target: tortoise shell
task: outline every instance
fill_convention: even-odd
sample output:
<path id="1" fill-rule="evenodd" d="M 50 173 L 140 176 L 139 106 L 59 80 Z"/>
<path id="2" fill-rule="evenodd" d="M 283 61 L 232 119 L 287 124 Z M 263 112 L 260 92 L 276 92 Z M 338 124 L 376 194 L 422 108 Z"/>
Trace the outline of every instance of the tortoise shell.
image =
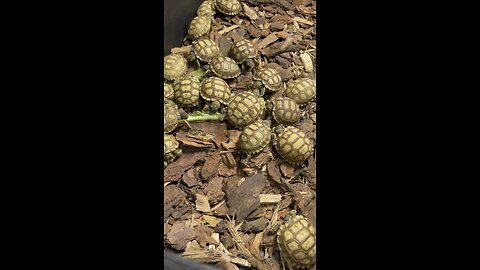
<path id="1" fill-rule="evenodd" d="M 200 16 L 204 15 L 205 16 L 212 16 L 216 13 L 214 1 L 212 0 L 207 0 L 202 2 L 197 10 L 197 15 Z"/>
<path id="2" fill-rule="evenodd" d="M 298 165 L 302 163 L 310 157 L 313 153 L 313 144 L 303 131 L 295 127 L 289 126 L 280 134 L 276 142 L 276 148 L 278 153 L 289 163 L 294 165 Z"/>
<path id="3" fill-rule="evenodd" d="M 192 42 L 192 48 L 197 58 L 203 61 L 208 63 L 209 62 L 214 58 L 218 57 L 220 54 L 220 50 L 218 45 L 213 41 L 207 38 L 201 38 L 203 39 L 199 39 Z"/>
<path id="4" fill-rule="evenodd" d="M 199 102 L 201 85 L 199 80 L 195 78 L 189 78 L 178 81 L 174 83 L 174 100 L 176 104 L 183 108 L 196 106 Z"/>
<path id="5" fill-rule="evenodd" d="M 207 34 L 210 31 L 211 27 L 211 17 L 202 15 L 203 16 L 198 16 L 194 17 L 189 26 L 188 30 L 188 34 L 191 39 L 196 39 Z"/>
<path id="6" fill-rule="evenodd" d="M 164 57 L 164 78 L 167 80 L 176 80 L 182 77 L 186 73 L 187 69 L 187 59 L 181 55 L 177 54 L 171 54 Z"/>
<path id="7" fill-rule="evenodd" d="M 164 133 L 164 155 L 165 155 L 174 151 L 179 147 L 179 143 L 173 135 L 171 135 Z"/>
<path id="8" fill-rule="evenodd" d="M 229 100 L 230 100 L 231 94 L 230 88 L 228 84 L 222 79 L 217 77 L 210 77 L 203 81 L 201 90 L 200 94 L 205 100 L 209 101 L 213 101 L 218 100 L 221 104 L 227 105 Z"/>
<path id="9" fill-rule="evenodd" d="M 233 43 L 232 47 L 230 51 L 230 57 L 234 60 L 235 60 L 237 64 L 239 64 L 243 63 L 246 59 L 253 58 L 255 57 L 257 52 L 255 48 L 251 42 L 245 39 L 243 39 L 234 43 Z"/>
<path id="10" fill-rule="evenodd" d="M 237 128 L 241 129 L 254 122 L 263 114 L 263 109 L 262 103 L 258 97 L 252 93 L 248 92 L 241 92 L 232 97 L 229 102 L 227 109 L 227 117 L 230 123 Z"/>
<path id="11" fill-rule="evenodd" d="M 297 80 L 296 80 L 289 83 L 285 92 L 286 96 L 294 100 L 297 104 L 302 105 L 307 103 L 315 98 L 316 94 L 316 81 L 308 78 L 302 78 Z"/>
<path id="12" fill-rule="evenodd" d="M 223 79 L 229 79 L 234 78 L 240 75 L 241 72 L 240 69 L 234 60 L 228 57 L 223 56 L 219 56 L 213 59 L 210 61 L 212 71 L 218 76 Z"/>
<path id="13" fill-rule="evenodd" d="M 315 228 L 303 215 L 296 215 L 281 225 L 277 234 L 277 241 L 281 255 L 291 269 L 303 269 L 311 267 L 314 264 L 316 256 L 316 243 Z"/>
<path id="14" fill-rule="evenodd" d="M 270 141 L 272 132 L 268 125 L 266 125 L 264 121 L 258 119 L 257 121 L 245 127 L 245 128 L 240 135 L 236 146 L 238 151 L 243 153 L 252 154 L 258 153 L 264 149 Z"/>
<path id="15" fill-rule="evenodd" d="M 177 126 L 180 120 L 180 116 L 177 109 L 175 105 L 171 104 L 164 104 L 164 131 L 165 133 L 169 133 L 173 131 Z"/>
<path id="16" fill-rule="evenodd" d="M 239 13 L 240 9 L 240 2 L 236 0 L 215 0 L 215 6 L 219 12 L 220 12 L 226 15 L 235 15 Z"/>
<path id="17" fill-rule="evenodd" d="M 274 119 L 279 123 L 287 126 L 296 124 L 300 119 L 301 114 L 300 109 L 298 105 L 294 100 L 287 97 L 280 97 L 273 100 L 273 107 L 272 114 Z"/>
<path id="18" fill-rule="evenodd" d="M 274 69 L 270 68 L 264 68 L 259 71 L 254 75 L 253 79 L 256 80 L 261 81 L 265 88 L 271 92 L 274 92 L 279 90 L 283 84 L 282 79 L 278 72 Z"/>
<path id="19" fill-rule="evenodd" d="M 171 85 L 169 84 L 165 84 L 164 82 L 164 97 L 168 99 L 173 99 L 174 93 L 174 91 Z"/>

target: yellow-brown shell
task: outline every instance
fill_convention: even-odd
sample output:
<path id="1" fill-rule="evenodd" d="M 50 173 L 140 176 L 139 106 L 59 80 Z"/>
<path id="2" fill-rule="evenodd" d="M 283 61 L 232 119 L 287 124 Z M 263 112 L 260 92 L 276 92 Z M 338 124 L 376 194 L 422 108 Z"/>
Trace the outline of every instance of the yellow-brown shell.
<path id="1" fill-rule="evenodd" d="M 235 15 L 239 13 L 241 6 L 240 7 L 240 2 L 236 0 L 215 0 L 215 5 L 218 11 L 226 15 Z"/>
<path id="2" fill-rule="evenodd" d="M 174 95 L 174 91 L 171 85 L 169 84 L 165 84 L 164 82 L 164 97 L 168 99 L 173 99 Z"/>
<path id="3" fill-rule="evenodd" d="M 261 102 L 257 96 L 252 93 L 248 92 L 241 92 L 232 97 L 229 102 L 227 109 L 227 117 L 230 123 L 237 128 L 242 129 L 248 125 L 256 121 L 263 113 L 263 107 Z"/>
<path id="4" fill-rule="evenodd" d="M 173 131 L 177 126 L 180 120 L 180 116 L 177 109 L 175 105 L 171 104 L 164 104 L 164 131 L 165 133 L 169 133 Z"/>
<path id="5" fill-rule="evenodd" d="M 241 134 L 240 133 L 239 139 L 236 145 L 238 151 L 244 153 L 250 154 L 254 154 L 259 152 L 265 148 L 270 141 L 272 132 L 270 128 L 261 120 L 257 120 L 257 121 L 245 127 Z"/>
<path id="6" fill-rule="evenodd" d="M 171 54 L 164 57 L 164 78 L 167 80 L 176 80 L 182 77 L 186 73 L 187 69 L 187 59 L 181 55 L 177 54 Z"/>
<path id="7" fill-rule="evenodd" d="M 304 269 L 310 267 L 314 264 L 316 256 L 316 239 L 315 228 L 303 215 L 296 215 L 290 220 L 281 225 L 277 234 L 277 240 L 282 258 L 294 269 Z"/>
<path id="8" fill-rule="evenodd" d="M 230 100 L 231 94 L 230 88 L 228 84 L 222 79 L 217 77 L 210 77 L 203 81 L 201 90 L 200 94 L 205 100 L 209 101 L 213 101 L 218 100 L 221 104 L 227 105 L 229 100 Z"/>
<path id="9" fill-rule="evenodd" d="M 313 153 L 313 144 L 303 131 L 295 127 L 289 126 L 280 134 L 276 142 L 276 148 L 278 153 L 288 162 L 294 165 L 298 165 L 302 163 L 310 157 Z"/>
<path id="10" fill-rule="evenodd" d="M 218 57 L 220 54 L 220 50 L 218 45 L 213 41 L 207 38 L 201 38 L 203 39 L 198 39 L 192 42 L 192 48 L 197 58 L 203 61 L 208 63 L 209 62 L 214 58 Z"/>
<path id="11" fill-rule="evenodd" d="M 203 16 L 197 16 L 193 18 L 188 29 L 188 34 L 191 39 L 196 39 L 207 34 L 210 31 L 211 27 L 211 17 L 202 15 Z"/>
<path id="12" fill-rule="evenodd" d="M 289 83 L 285 92 L 286 96 L 294 100 L 297 104 L 302 105 L 307 103 L 316 97 L 316 81 L 308 78 L 302 78 L 297 80 L 296 80 Z"/>
<path id="13" fill-rule="evenodd" d="M 272 114 L 274 118 L 277 122 L 286 126 L 293 125 L 297 123 L 300 119 L 301 114 L 300 109 L 298 105 L 294 100 L 287 97 L 280 97 L 273 100 L 273 107 Z"/>
<path id="14" fill-rule="evenodd" d="M 194 78 L 189 78 L 178 81 L 174 83 L 174 100 L 176 104 L 183 108 L 195 106 L 199 104 L 201 84 L 198 79 Z"/>
<path id="15" fill-rule="evenodd" d="M 232 47 L 230 51 L 230 57 L 234 60 L 235 60 L 237 64 L 243 63 L 246 59 L 253 58 L 256 56 L 256 50 L 252 43 L 249 40 L 243 39 L 233 43 Z"/>
<path id="16" fill-rule="evenodd" d="M 229 79 L 234 78 L 240 75 L 241 72 L 240 69 L 234 60 L 228 57 L 223 56 L 219 56 L 211 60 L 211 63 L 210 63 L 212 71 L 218 76 L 223 79 Z"/>
<path id="17" fill-rule="evenodd" d="M 171 135 L 164 133 L 164 155 L 165 155 L 174 151 L 179 147 L 179 143 L 173 135 Z"/>
<path id="18" fill-rule="evenodd" d="M 283 84 L 282 79 L 278 72 L 274 69 L 270 68 L 263 68 L 265 69 L 261 69 L 254 75 L 253 79 L 261 81 L 265 88 L 271 92 L 274 92 L 279 90 Z"/>
<path id="19" fill-rule="evenodd" d="M 202 2 L 197 10 L 197 15 L 200 16 L 204 15 L 207 16 L 212 16 L 216 13 L 214 1 L 212 0 L 206 0 Z"/>

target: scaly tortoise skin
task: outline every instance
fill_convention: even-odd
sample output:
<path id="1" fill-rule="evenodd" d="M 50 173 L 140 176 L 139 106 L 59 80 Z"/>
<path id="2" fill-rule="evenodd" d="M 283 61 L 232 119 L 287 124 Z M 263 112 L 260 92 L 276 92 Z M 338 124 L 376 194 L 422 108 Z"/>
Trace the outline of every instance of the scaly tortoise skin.
<path id="1" fill-rule="evenodd" d="M 197 106 L 199 102 L 200 98 L 200 94 L 201 84 L 198 79 L 192 77 L 178 81 L 174 83 L 174 99 L 175 103 L 182 108 Z"/>
<path id="2" fill-rule="evenodd" d="M 278 137 L 275 143 L 276 148 L 278 153 L 289 163 L 293 165 L 299 165 L 309 158 L 313 153 L 313 144 L 303 131 L 295 127 L 289 126 L 284 129 Z"/>
<path id="3" fill-rule="evenodd" d="M 165 167 L 177 157 L 182 154 L 182 151 L 180 147 L 179 149 L 179 143 L 173 135 L 171 135 L 164 133 L 164 167 Z"/>
<path id="4" fill-rule="evenodd" d="M 292 99 L 298 104 L 303 105 L 314 99 L 316 95 L 316 81 L 308 78 L 302 78 L 288 83 L 285 93 L 286 96 Z"/>
<path id="5" fill-rule="evenodd" d="M 169 84 L 164 83 L 164 97 L 168 99 L 173 99 L 174 95 L 174 91 L 171 85 Z"/>
<path id="6" fill-rule="evenodd" d="M 220 54 L 220 50 L 218 45 L 213 41 L 207 38 L 201 38 L 203 39 L 198 39 L 192 42 L 192 49 L 195 54 L 195 56 L 200 60 L 209 63 L 213 58 L 217 58 Z"/>
<path id="7" fill-rule="evenodd" d="M 175 130 L 178 125 L 180 120 L 180 116 L 176 106 L 177 105 L 164 103 L 164 133 L 169 133 Z"/>
<path id="8" fill-rule="evenodd" d="M 249 40 L 243 39 L 236 42 L 234 42 L 230 50 L 230 57 L 234 60 L 235 60 L 237 64 L 240 64 L 244 62 L 248 59 L 252 59 L 255 58 L 257 52 L 255 48 Z"/>
<path id="9" fill-rule="evenodd" d="M 231 91 L 229 86 L 223 79 L 216 77 L 209 77 L 202 82 L 202 87 L 200 93 L 201 97 L 207 101 L 216 101 L 227 106 L 231 96 Z"/>
<path id="10" fill-rule="evenodd" d="M 219 12 L 220 12 L 226 15 L 235 15 L 239 13 L 241 6 L 239 1 L 235 0 L 215 0 L 215 6 Z"/>
<path id="11" fill-rule="evenodd" d="M 255 81 L 259 81 L 265 87 L 268 92 L 275 92 L 279 90 L 283 84 L 282 79 L 278 72 L 274 69 L 270 68 L 263 68 L 258 71 L 253 77 L 254 82 Z"/>
<path id="12" fill-rule="evenodd" d="M 171 54 L 164 57 L 164 78 L 167 80 L 175 80 L 179 79 L 185 75 L 187 70 L 187 59 L 181 55 L 177 54 Z"/>
<path id="13" fill-rule="evenodd" d="M 215 7 L 214 0 L 206 0 L 202 2 L 197 10 L 197 16 L 213 16 L 216 12 Z"/>
<path id="14" fill-rule="evenodd" d="M 253 123 L 245 127 L 241 134 L 240 133 L 239 139 L 236 146 L 238 151 L 241 153 L 251 154 L 255 154 L 263 150 L 267 146 L 271 139 L 272 132 L 269 126 L 262 120 L 258 120 Z"/>
<path id="15" fill-rule="evenodd" d="M 262 103 L 258 97 L 252 93 L 248 92 L 241 92 L 232 97 L 229 102 L 227 109 L 227 117 L 230 123 L 237 128 L 242 129 L 248 125 L 256 121 L 263 113 L 264 108 Z"/>
<path id="16" fill-rule="evenodd" d="M 236 77 L 240 75 L 241 72 L 240 69 L 234 60 L 228 57 L 224 56 L 219 56 L 211 60 L 210 67 L 213 72 L 219 77 L 223 79 L 231 79 Z"/>
<path id="17" fill-rule="evenodd" d="M 190 24 L 188 29 L 188 33 L 189 37 L 193 40 L 208 34 L 211 28 L 211 17 L 202 15 L 203 16 L 198 16 L 194 17 Z"/>
<path id="18" fill-rule="evenodd" d="M 303 215 L 296 215 L 296 211 L 292 210 L 285 219 L 285 223 L 281 225 L 277 233 L 277 241 L 282 259 L 285 261 L 290 269 L 306 269 L 310 267 L 315 263 L 316 253 L 316 235 L 315 228 Z"/>
<path id="19" fill-rule="evenodd" d="M 300 109 L 298 105 L 294 100 L 287 97 L 280 97 L 273 100 L 273 104 L 272 115 L 275 120 L 279 123 L 287 126 L 296 124 L 300 119 L 301 114 Z"/>

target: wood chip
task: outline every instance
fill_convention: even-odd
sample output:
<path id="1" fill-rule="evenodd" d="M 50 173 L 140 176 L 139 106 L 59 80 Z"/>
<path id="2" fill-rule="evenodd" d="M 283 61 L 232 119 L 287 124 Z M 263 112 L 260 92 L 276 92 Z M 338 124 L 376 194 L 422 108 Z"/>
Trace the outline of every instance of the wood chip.
<path id="1" fill-rule="evenodd" d="M 202 212 L 207 213 L 211 211 L 210 204 L 207 196 L 205 196 L 201 194 L 196 194 L 196 210 Z"/>
<path id="2" fill-rule="evenodd" d="M 204 221 L 205 221 L 207 226 L 214 228 L 218 225 L 217 224 L 221 222 L 222 220 L 222 219 L 215 217 L 207 215 L 204 215 L 200 218 Z"/>
<path id="3" fill-rule="evenodd" d="M 310 26 L 313 26 L 314 24 L 314 23 L 305 19 L 298 17 L 294 17 L 293 20 L 298 22 L 301 23 L 306 24 Z"/>
<path id="4" fill-rule="evenodd" d="M 217 32 L 221 35 L 222 35 L 231 31 L 239 27 L 241 25 L 233 25 L 229 27 L 227 27 Z"/>
<path id="5" fill-rule="evenodd" d="M 312 60 L 309 54 L 307 53 L 302 53 L 300 56 L 300 58 L 303 64 L 305 69 L 307 72 L 311 72 L 313 69 L 313 65 Z"/>
<path id="6" fill-rule="evenodd" d="M 276 34 L 274 33 L 272 33 L 269 35 L 261 41 L 253 45 L 259 50 L 278 40 L 278 38 Z"/>
<path id="7" fill-rule="evenodd" d="M 247 17 L 249 17 L 250 20 L 256 20 L 258 18 L 258 14 L 246 4 L 244 3 L 242 3 L 243 9 L 244 12 Z"/>
<path id="8" fill-rule="evenodd" d="M 259 195 L 260 199 L 260 203 L 277 203 L 281 201 L 282 199 L 282 195 L 280 194 L 261 194 Z"/>
<path id="9" fill-rule="evenodd" d="M 192 45 L 187 45 L 189 46 L 186 46 L 178 48 L 173 48 L 171 49 L 171 53 L 184 54 L 189 53 L 192 49 Z"/>

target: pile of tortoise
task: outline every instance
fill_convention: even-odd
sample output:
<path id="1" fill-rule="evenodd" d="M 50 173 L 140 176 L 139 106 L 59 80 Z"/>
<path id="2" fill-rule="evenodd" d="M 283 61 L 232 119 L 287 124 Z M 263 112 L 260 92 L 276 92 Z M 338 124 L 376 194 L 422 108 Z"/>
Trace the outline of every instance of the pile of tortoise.
<path id="1" fill-rule="evenodd" d="M 237 151 L 244 155 L 243 166 L 254 155 L 262 151 L 268 144 L 272 144 L 281 158 L 295 166 L 305 166 L 305 162 L 313 153 L 313 143 L 298 126 L 304 108 L 316 98 L 316 81 L 309 78 L 292 79 L 285 84 L 276 69 L 262 67 L 258 50 L 250 40 L 244 39 L 234 42 L 227 55 L 222 55 L 218 44 L 208 38 L 214 16 L 217 12 L 227 16 L 238 14 L 242 8 L 238 0 L 204 0 L 198 9 L 197 15 L 192 21 L 188 29 L 188 37 L 192 42 L 191 51 L 185 54 L 173 53 L 164 57 L 164 163 L 165 167 L 182 153 L 179 143 L 172 134 L 182 123 L 190 128 L 187 112 L 215 113 L 222 116 L 210 119 L 220 121 L 226 119 L 230 125 L 241 131 L 236 147 Z M 300 215 L 292 215 L 278 230 L 277 239 L 283 261 L 292 269 L 306 268 L 312 266 L 315 260 L 315 229 L 306 218 Z M 232 89 L 229 83 L 235 80 L 245 71 L 253 71 L 253 82 L 244 90 Z M 284 93 L 281 97 L 273 94 L 283 88 Z M 193 66 L 197 69 L 188 73 L 188 66 Z"/>

